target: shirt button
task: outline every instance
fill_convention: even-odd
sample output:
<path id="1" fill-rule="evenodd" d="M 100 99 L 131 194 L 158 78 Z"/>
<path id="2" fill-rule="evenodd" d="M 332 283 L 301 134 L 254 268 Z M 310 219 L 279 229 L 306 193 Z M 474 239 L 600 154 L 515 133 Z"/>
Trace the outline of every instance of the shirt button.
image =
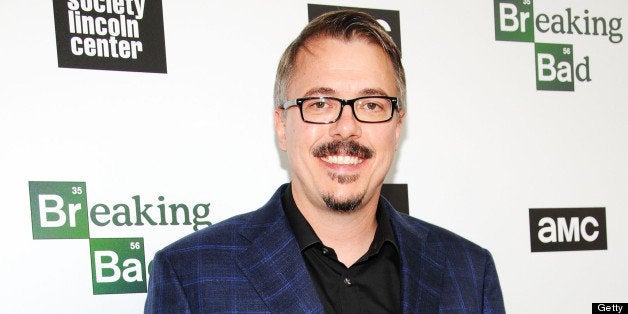
<path id="1" fill-rule="evenodd" d="M 352 284 L 351 279 L 347 277 L 343 279 L 343 281 L 346 286 L 351 286 Z"/>
<path id="2" fill-rule="evenodd" d="M 323 247 L 322 249 L 322 253 L 325 257 L 326 256 L 329 254 L 329 249 L 327 247 Z"/>

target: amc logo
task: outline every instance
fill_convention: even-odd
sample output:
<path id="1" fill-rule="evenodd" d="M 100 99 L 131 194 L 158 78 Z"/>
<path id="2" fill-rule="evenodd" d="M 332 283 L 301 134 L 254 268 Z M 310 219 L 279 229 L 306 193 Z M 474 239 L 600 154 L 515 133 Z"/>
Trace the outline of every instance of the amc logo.
<path id="1" fill-rule="evenodd" d="M 529 209 L 531 249 L 532 252 L 561 251 L 594 250 L 607 250 L 607 240 L 605 208 L 546 208 L 544 209 Z"/>

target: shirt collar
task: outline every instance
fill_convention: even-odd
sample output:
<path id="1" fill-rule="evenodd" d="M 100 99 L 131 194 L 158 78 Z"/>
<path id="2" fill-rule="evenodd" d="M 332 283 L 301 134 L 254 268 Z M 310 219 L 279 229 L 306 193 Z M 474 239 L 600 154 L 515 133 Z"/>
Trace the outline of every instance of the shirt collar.
<path id="1" fill-rule="evenodd" d="M 294 200 L 291 189 L 291 184 L 288 184 L 282 195 L 282 203 L 286 217 L 302 252 L 309 247 L 317 243 L 323 243 L 316 234 L 309 223 L 307 221 L 298 208 Z"/>
<path id="2" fill-rule="evenodd" d="M 295 236 L 301 252 L 314 245 L 322 242 L 300 211 L 297 206 L 292 195 L 291 184 L 288 184 L 282 195 L 282 203 L 287 220 Z M 388 242 L 392 244 L 394 248 L 398 251 L 397 243 L 388 214 L 379 201 L 376 215 L 377 227 L 375 237 L 367 254 L 369 255 L 378 253 L 384 243 Z"/>

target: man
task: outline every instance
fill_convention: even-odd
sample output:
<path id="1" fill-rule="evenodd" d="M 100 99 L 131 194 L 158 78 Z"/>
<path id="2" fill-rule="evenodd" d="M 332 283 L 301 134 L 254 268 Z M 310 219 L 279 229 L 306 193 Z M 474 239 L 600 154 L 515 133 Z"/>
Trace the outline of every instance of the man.
<path id="1" fill-rule="evenodd" d="M 384 178 L 392 163 L 399 139 L 406 106 L 404 73 L 399 52 L 392 40 L 371 16 L 355 11 L 338 11 L 323 15 L 312 21 L 286 50 L 279 65 L 275 87 L 275 127 L 280 148 L 288 155 L 291 183 L 280 187 L 265 206 L 256 211 L 226 220 L 184 238 L 157 253 L 154 260 L 145 311 L 152 313 L 264 312 L 305 313 L 439 313 L 503 313 L 504 308 L 497 274 L 489 252 L 447 231 L 395 211 L 380 194 Z"/>

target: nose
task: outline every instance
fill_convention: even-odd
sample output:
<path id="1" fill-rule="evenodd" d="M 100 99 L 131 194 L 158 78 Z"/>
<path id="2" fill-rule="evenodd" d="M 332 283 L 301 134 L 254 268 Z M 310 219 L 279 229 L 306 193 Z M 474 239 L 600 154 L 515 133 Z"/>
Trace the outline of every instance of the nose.
<path id="1" fill-rule="evenodd" d="M 352 111 L 352 106 L 345 104 L 343 107 L 340 118 L 336 122 L 331 124 L 330 130 L 330 134 L 333 138 L 344 139 L 357 138 L 361 136 L 361 123 L 357 121 Z"/>

